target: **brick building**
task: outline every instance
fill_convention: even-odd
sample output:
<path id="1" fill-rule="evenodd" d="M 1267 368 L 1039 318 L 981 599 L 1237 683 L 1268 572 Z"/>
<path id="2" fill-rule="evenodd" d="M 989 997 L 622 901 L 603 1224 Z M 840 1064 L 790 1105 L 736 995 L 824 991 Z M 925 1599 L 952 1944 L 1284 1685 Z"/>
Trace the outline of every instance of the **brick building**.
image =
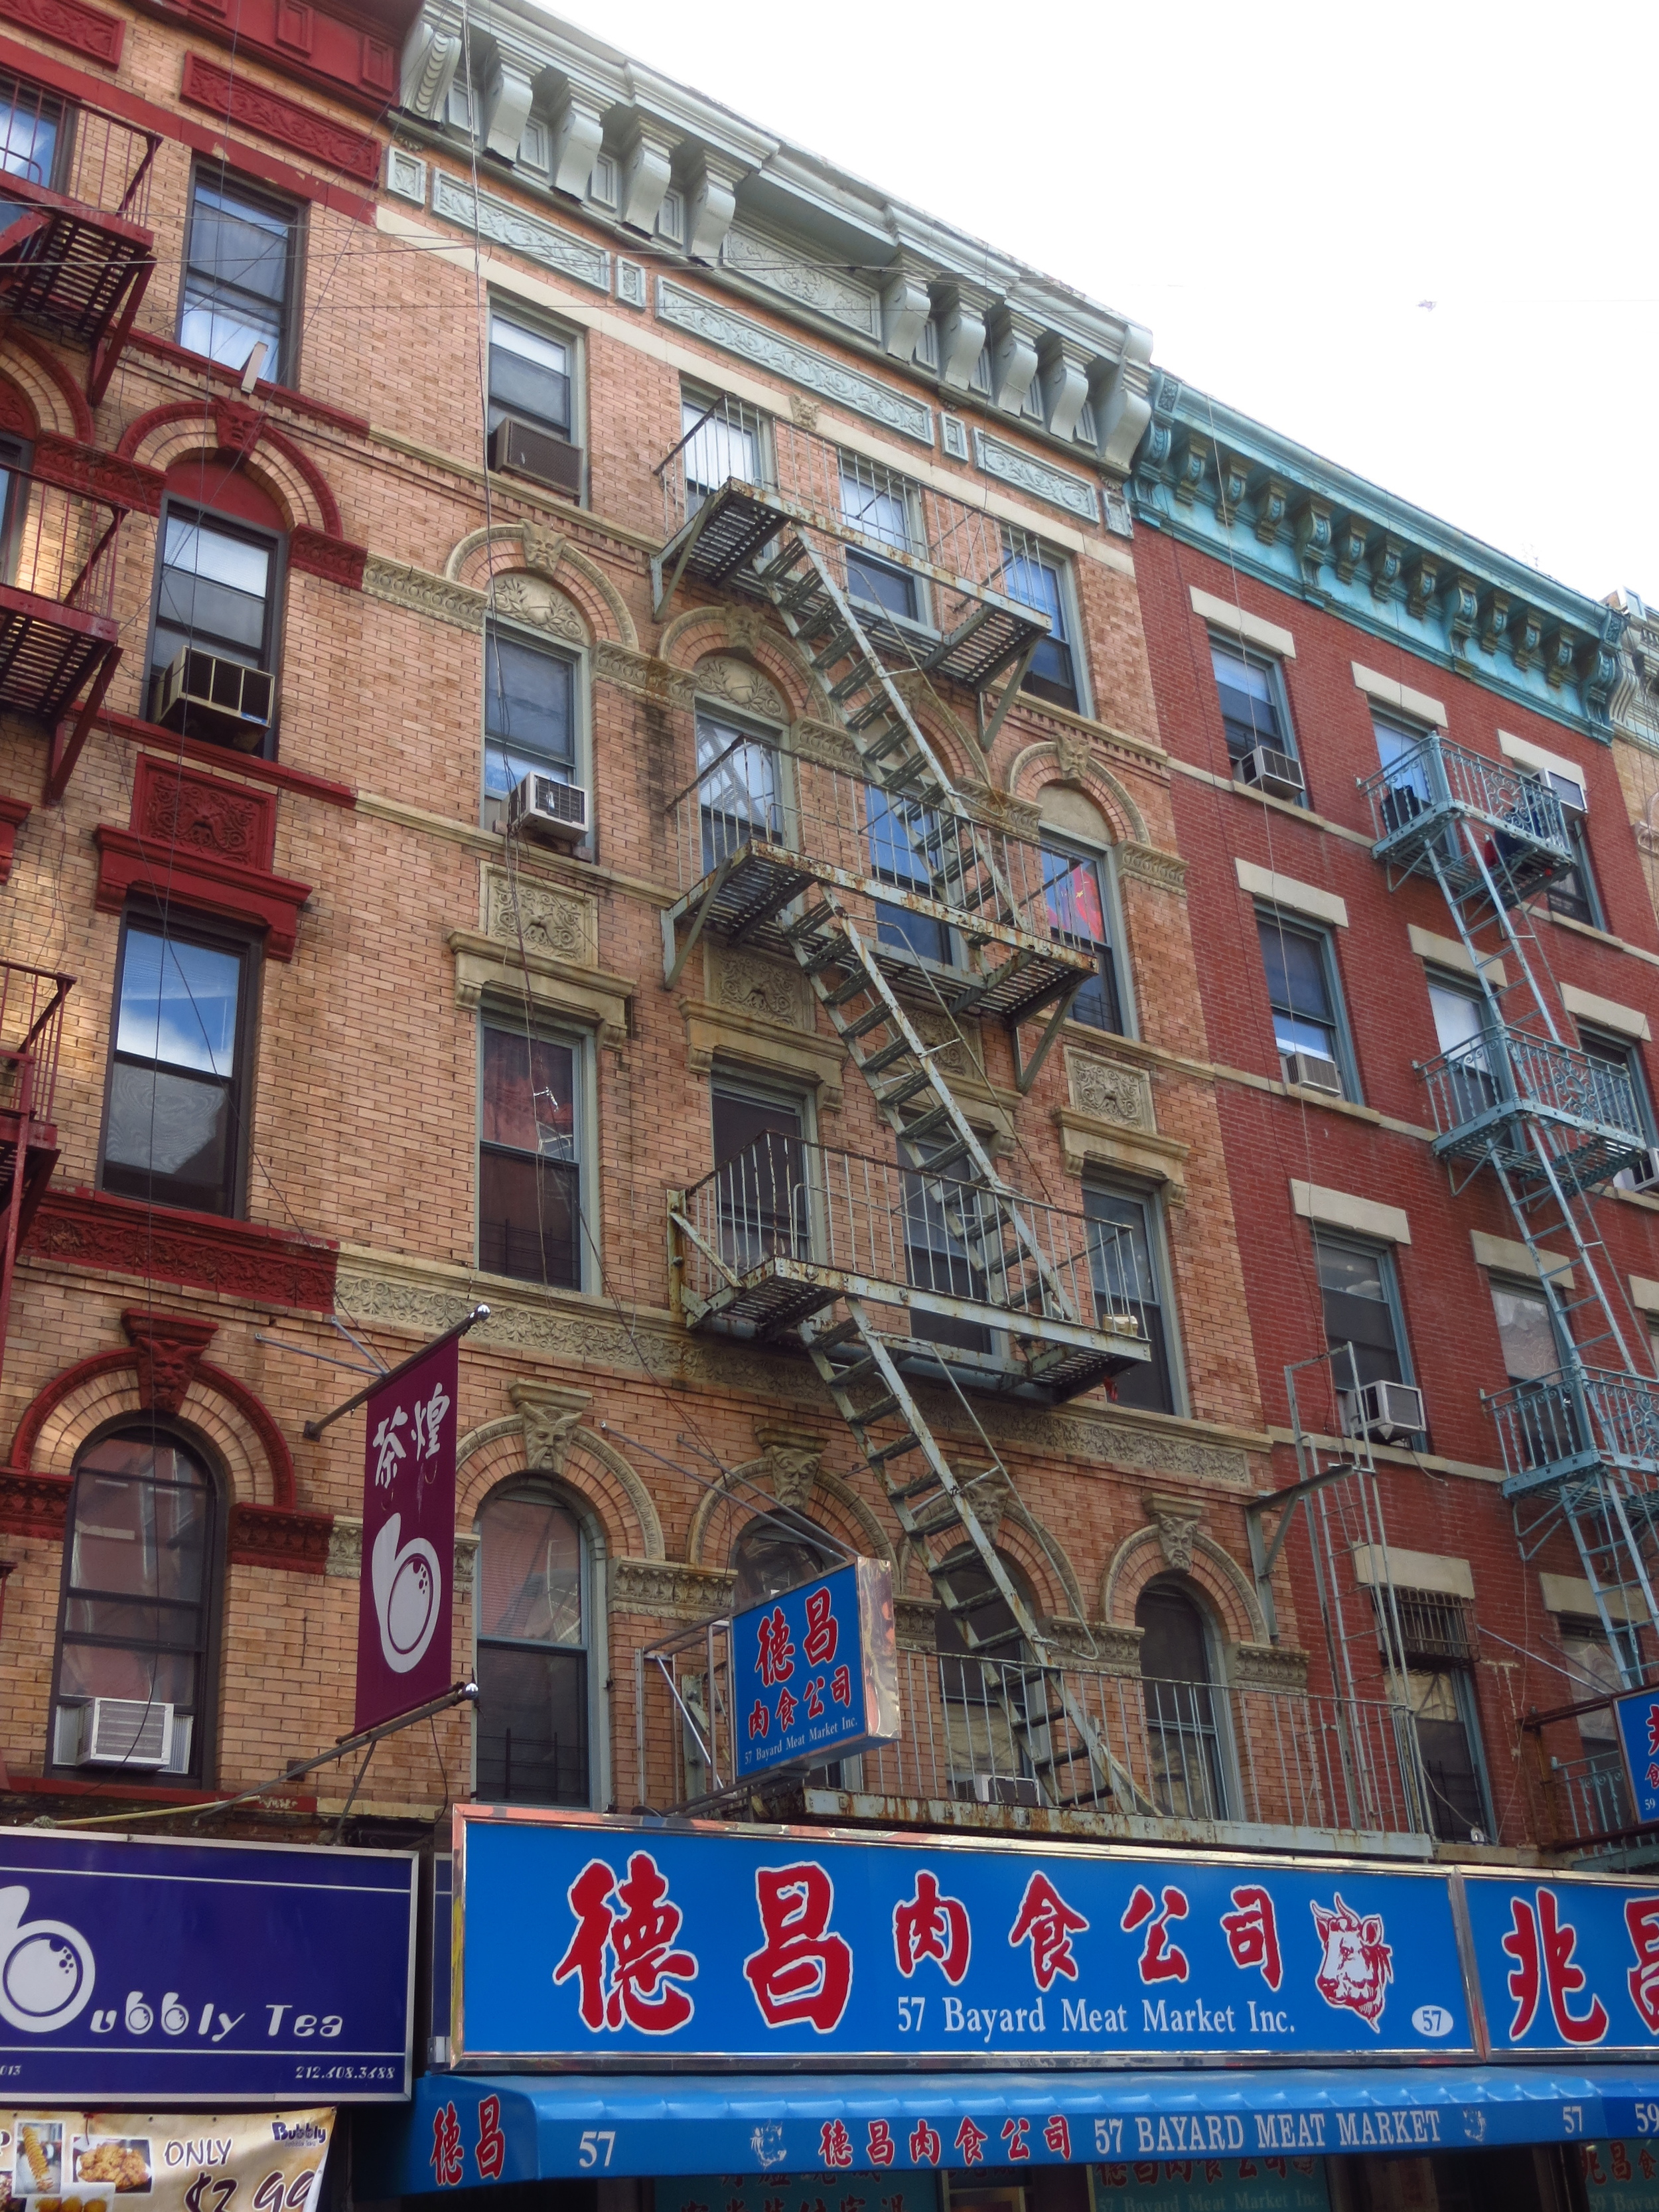
<path id="1" fill-rule="evenodd" d="M 975 1839 L 1510 1866 L 1620 1821 L 1605 1718 L 1550 1724 L 1577 1795 L 1531 1786 L 1546 1738 L 1520 1720 L 1642 1668 L 1640 1576 L 1608 1567 L 1599 1613 L 1565 1527 L 1516 1541 L 1483 1389 L 1541 1376 L 1536 1261 L 1485 1182 L 1449 1200 L 1415 1073 L 1480 964 L 1420 877 L 1391 896 L 1356 779 L 1376 770 L 1373 727 L 1449 740 L 1537 784 L 1549 969 L 1609 1101 L 1595 1138 L 1641 1178 L 1654 921 L 1604 738 L 1617 621 L 1179 388 L 1152 368 L 1148 333 L 532 9 L 171 6 L 5 0 L 3 411 L 10 550 L 0 726 L 11 1195 L 3 1250 L 4 1794 L 10 1816 L 193 1821 L 349 1729 L 362 1555 L 362 1431 L 306 1423 L 485 1303 L 461 1347 L 454 1673 L 480 1699 L 380 1744 L 356 1787 L 325 1774 L 214 1817 L 217 1833 L 431 1849 L 454 1802 L 658 1815 L 676 1808 Z M 733 1796 L 732 1717 L 706 1626 L 860 1555 L 891 1571 L 901 1730 L 895 1742 Z M 1342 1448 L 1329 1364 L 1310 1368 L 1295 1450 L 1282 1370 L 1358 1340 L 1364 1382 L 1422 1387 L 1422 1429 L 1373 1409 L 1374 1450 Z M 1598 1209 L 1620 1298 L 1659 1297 L 1651 1200 L 1632 1188 Z M 1338 1467 L 1280 1548 L 1261 1495 Z"/>

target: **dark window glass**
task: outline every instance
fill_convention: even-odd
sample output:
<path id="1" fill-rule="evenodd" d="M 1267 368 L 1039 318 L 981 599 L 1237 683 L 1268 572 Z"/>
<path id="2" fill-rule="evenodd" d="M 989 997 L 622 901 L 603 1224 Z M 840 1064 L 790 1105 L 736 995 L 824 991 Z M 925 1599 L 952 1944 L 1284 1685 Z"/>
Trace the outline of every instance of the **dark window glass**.
<path id="1" fill-rule="evenodd" d="M 274 545 L 271 539 L 240 531 L 198 510 L 169 506 L 165 520 L 150 664 L 155 681 L 186 647 L 252 668 L 270 668 Z"/>
<path id="2" fill-rule="evenodd" d="M 179 343 L 240 372 L 258 343 L 267 348 L 258 374 L 270 382 L 293 382 L 286 334 L 296 219 L 294 210 L 243 188 L 198 174 L 192 181 L 188 252 L 179 328 Z"/>
<path id="3" fill-rule="evenodd" d="M 921 1171 L 907 1170 L 902 1177 L 908 1279 L 911 1286 L 949 1297 L 988 1304 L 988 1285 L 974 1248 L 981 1227 L 974 1187 Z M 988 1355 L 993 1349 L 993 1333 L 987 1325 L 945 1315 L 912 1311 L 911 1334 L 927 1341 Z M 921 1147 L 929 1153 L 945 1149 L 942 1145 Z"/>
<path id="4" fill-rule="evenodd" d="M 1294 756 L 1287 724 L 1280 710 L 1277 671 L 1271 662 L 1236 645 L 1212 638 L 1211 643 L 1212 665 L 1229 755 L 1236 761 L 1261 745 Z"/>
<path id="5" fill-rule="evenodd" d="M 942 859 L 939 817 L 933 811 L 905 799 L 891 800 L 878 785 L 865 786 L 867 830 L 872 869 L 878 880 L 921 896 L 934 897 L 934 867 Z M 877 938 L 879 944 L 905 950 L 942 964 L 951 963 L 951 941 L 949 926 L 935 917 L 917 914 L 894 902 L 877 902 Z"/>
<path id="6" fill-rule="evenodd" d="M 491 1272 L 564 1288 L 580 1288 L 580 1176 L 576 1054 L 574 1048 L 485 1024 L 483 1034 L 483 1101 L 479 1174 L 479 1266 Z"/>
<path id="7" fill-rule="evenodd" d="M 1100 862 L 1096 859 L 1045 846 L 1042 848 L 1045 901 L 1051 934 L 1062 944 L 1094 953 L 1097 971 L 1073 1000 L 1069 1018 L 1106 1031 L 1122 1035 L 1124 1029 L 1115 959 L 1108 923 Z"/>
<path id="8" fill-rule="evenodd" d="M 520 641 L 491 623 L 486 634 L 485 789 L 489 799 L 504 798 L 526 774 L 535 771 L 567 783 L 575 781 L 574 664 L 567 658 Z"/>
<path id="9" fill-rule="evenodd" d="M 737 1576 L 732 1601 L 733 1611 L 742 1611 L 829 1572 L 846 1563 L 846 1550 L 833 1544 L 802 1515 L 781 1506 L 746 1523 L 732 1541 L 729 1563 Z"/>
<path id="10" fill-rule="evenodd" d="M 1579 1044 L 1597 1079 L 1586 1106 L 1598 1119 L 1630 1132 L 1647 1145 L 1656 1142 L 1653 1113 L 1638 1048 L 1632 1042 L 1618 1035 L 1595 1031 L 1580 1024 Z M 1613 1178 L 1616 1188 L 1633 1188 L 1634 1171 L 1627 1167 Z"/>
<path id="11" fill-rule="evenodd" d="M 1225 1817 L 1226 1808 L 1218 1703 L 1212 1682 L 1208 1639 L 1202 1614 L 1186 1592 L 1172 1582 L 1153 1582 L 1142 1591 L 1136 1603 L 1135 1623 L 1143 1631 L 1139 1655 L 1152 1792 L 1167 1817 L 1212 1820 Z"/>
<path id="12" fill-rule="evenodd" d="M 575 1517 L 546 1486 L 532 1480 L 514 1484 L 487 1501 L 477 1520 L 480 1544 L 477 1571 L 478 1686 L 477 1795 L 487 1801 L 586 1806 L 589 1801 L 588 1692 L 584 1542 Z"/>
<path id="13" fill-rule="evenodd" d="M 1010 540 L 1005 542 L 1001 581 L 1007 598 L 1048 615 L 1050 625 L 1048 635 L 1038 644 L 1021 689 L 1036 698 L 1079 712 L 1080 699 L 1066 619 L 1066 596 L 1058 567 L 1032 552 L 1017 550 Z"/>
<path id="14" fill-rule="evenodd" d="M 0 170 L 44 190 L 54 190 L 59 155 L 64 136 L 62 129 L 64 112 L 61 102 L 33 84 L 9 76 L 0 76 Z"/>
<path id="15" fill-rule="evenodd" d="M 103 1148 L 102 1188 L 153 1203 L 222 1214 L 237 1212 L 244 1109 L 241 1098 L 247 951 L 181 937 L 130 921 L 122 941 L 112 1060 Z"/>
<path id="16" fill-rule="evenodd" d="M 1389 1256 L 1376 1249 L 1332 1242 L 1321 1235 L 1316 1245 L 1328 1346 L 1339 1355 L 1333 1365 L 1337 1389 L 1345 1390 L 1353 1387 L 1346 1354 L 1338 1349 L 1352 1343 L 1360 1387 L 1379 1380 L 1408 1381 L 1396 1323 Z"/>
<path id="17" fill-rule="evenodd" d="M 1152 1353 L 1150 1361 L 1136 1364 L 1115 1378 L 1115 1396 L 1119 1404 L 1164 1413 L 1176 1410 L 1152 1218 L 1147 1201 L 1133 1195 L 1090 1187 L 1085 1192 L 1085 1218 L 1103 1224 L 1103 1232 L 1091 1239 L 1091 1272 L 1100 1316 L 1128 1304 Z"/>
<path id="18" fill-rule="evenodd" d="M 1258 929 L 1277 1047 L 1283 1060 L 1296 1052 L 1312 1054 L 1341 1065 L 1339 1024 L 1331 987 L 1328 946 L 1318 933 L 1291 926 L 1277 915 L 1258 914 Z"/>
<path id="19" fill-rule="evenodd" d="M 497 313 L 490 316 L 489 361 L 489 384 L 488 423 L 492 431 L 506 414 L 530 419 L 568 439 L 571 429 L 570 350 L 558 341 L 514 322 Z"/>
<path id="20" fill-rule="evenodd" d="M 170 1771 L 198 1776 L 202 1770 L 202 1721 L 210 1702 L 205 1675 L 211 1600 L 217 1568 L 216 1497 L 210 1476 L 188 1451 L 164 1434 L 146 1431 L 112 1436 L 82 1451 L 76 1464 L 70 1510 L 54 1705 L 56 1763 L 74 1764 L 80 1711 L 93 1698 L 124 1700 L 140 1710 L 128 1718 L 142 1722 L 144 1709 L 170 1704 L 175 1711 Z"/>
<path id="21" fill-rule="evenodd" d="M 709 715 L 699 712 L 696 726 L 702 868 L 707 873 L 752 840 L 776 838 L 781 835 L 776 751 L 771 745 Z"/>
<path id="22" fill-rule="evenodd" d="M 810 1257 L 810 1203 L 802 1140 L 802 1114 L 799 1103 L 748 1093 L 716 1083 L 712 1092 L 714 1148 L 720 1256 L 741 1273 L 772 1256 Z"/>
<path id="23" fill-rule="evenodd" d="M 1465 1667 L 1409 1663 L 1405 1673 L 1408 1698 L 1416 1719 L 1417 1737 L 1428 1792 L 1430 1816 L 1437 1838 L 1448 1842 L 1486 1841 L 1488 1819 L 1476 1745 L 1477 1720 L 1471 1680 Z"/>

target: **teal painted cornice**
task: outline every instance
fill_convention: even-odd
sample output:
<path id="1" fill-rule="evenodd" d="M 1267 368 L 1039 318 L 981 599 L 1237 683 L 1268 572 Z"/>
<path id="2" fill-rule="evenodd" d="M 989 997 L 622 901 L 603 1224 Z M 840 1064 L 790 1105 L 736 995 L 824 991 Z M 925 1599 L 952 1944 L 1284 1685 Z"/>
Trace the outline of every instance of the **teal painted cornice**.
<path id="1" fill-rule="evenodd" d="M 1152 416 L 1138 449 L 1129 486 L 1134 516 L 1284 591 L 1331 609 L 1352 624 L 1483 684 L 1498 695 L 1607 742 L 1610 696 L 1620 675 L 1620 644 L 1626 617 L 1620 611 L 1574 592 L 1160 372 L 1152 386 Z"/>

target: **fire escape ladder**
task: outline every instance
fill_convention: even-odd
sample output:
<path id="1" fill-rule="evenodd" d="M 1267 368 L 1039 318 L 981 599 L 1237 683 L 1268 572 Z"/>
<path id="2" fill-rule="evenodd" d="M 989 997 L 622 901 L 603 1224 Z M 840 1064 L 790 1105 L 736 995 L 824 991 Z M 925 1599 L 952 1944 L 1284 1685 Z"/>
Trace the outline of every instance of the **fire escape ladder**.
<path id="1" fill-rule="evenodd" d="M 994 1507 L 999 1519 L 1013 1490 L 1012 1478 L 944 1361 L 939 1364 L 974 1432 L 966 1465 L 955 1467 L 922 1413 L 884 1338 L 874 1327 L 860 1298 L 848 1297 L 846 1320 L 806 1337 L 810 1356 L 866 1462 L 881 1480 L 906 1540 L 923 1559 L 933 1588 L 970 1654 L 1007 1667 L 1029 1656 L 1036 1663 L 1000 1701 L 1034 1780 L 1050 1805 L 1089 1804 L 1109 1789 L 1124 1811 L 1158 1818 L 1159 1812 L 1109 1747 L 1088 1711 L 1067 1685 L 1060 1656 L 1007 1571 L 977 1509 Z M 986 1603 L 983 1587 L 959 1589 L 956 1581 L 965 1555 L 988 1577 L 1010 1616 L 1010 1626 L 988 1638 L 975 1626 Z"/>
<path id="2" fill-rule="evenodd" d="M 1435 735 L 1365 782 L 1391 887 L 1418 874 L 1433 880 L 1457 929 L 1487 1013 L 1481 1038 L 1443 1054 L 1426 1069 L 1438 1132 L 1436 1148 L 1462 1188 L 1483 1165 L 1493 1170 L 1547 1300 L 1559 1370 L 1492 1396 L 1522 1554 L 1531 1559 L 1563 1523 L 1571 1536 L 1612 1649 L 1627 1680 L 1644 1673 L 1632 1621 L 1659 1622 L 1659 1385 L 1638 1370 L 1626 1301 L 1597 1224 L 1594 1194 L 1646 1149 L 1633 1099 L 1565 1040 L 1539 971 L 1547 969 L 1526 904 L 1572 862 L 1571 845 L 1554 792 L 1510 768 L 1466 753 Z"/>

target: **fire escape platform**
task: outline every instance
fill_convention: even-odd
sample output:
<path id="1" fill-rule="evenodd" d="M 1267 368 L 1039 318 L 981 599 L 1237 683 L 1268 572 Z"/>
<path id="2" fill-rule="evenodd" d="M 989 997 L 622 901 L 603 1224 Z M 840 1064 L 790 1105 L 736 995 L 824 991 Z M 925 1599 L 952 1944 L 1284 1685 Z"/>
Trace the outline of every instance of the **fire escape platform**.
<path id="1" fill-rule="evenodd" d="M 1659 1480 L 1659 1382 L 1620 1371 L 1586 1366 L 1574 1372 L 1559 1372 L 1512 1386 L 1488 1399 L 1487 1405 L 1497 1423 L 1506 1476 L 1503 1494 L 1510 1498 L 1579 1481 L 1591 1486 L 1606 1472 Z M 1659 1493 L 1632 1490 L 1624 1497 L 1624 1510 L 1633 1522 L 1659 1526 Z"/>
<path id="2" fill-rule="evenodd" d="M 867 934 L 872 955 L 896 994 L 933 1006 L 943 1001 L 955 1016 L 993 1016 L 1012 1023 L 1029 1017 L 1096 972 L 1092 955 L 980 914 L 970 920 L 948 904 L 751 836 L 680 898 L 664 917 L 665 964 L 671 975 L 683 960 L 686 940 L 702 934 L 789 961 L 794 955 L 786 931 L 789 910 L 804 892 L 824 885 L 939 923 L 968 938 L 971 964 L 965 970 L 925 964 L 908 949 L 882 945 L 872 925 Z"/>
<path id="3" fill-rule="evenodd" d="M 25 179 L 8 175 L 0 201 L 0 302 L 17 319 L 99 351 L 109 332 L 131 323 L 155 264 L 153 234 L 135 222 L 35 186 Z M 99 398 L 113 356 L 94 372 Z"/>
<path id="4" fill-rule="evenodd" d="M 1370 803 L 1374 831 L 1373 854 L 1397 880 L 1417 873 L 1436 878 L 1455 900 L 1484 897 L 1486 884 L 1464 835 L 1465 825 L 1479 824 L 1487 834 L 1481 842 L 1481 858 L 1504 906 L 1525 902 L 1574 865 L 1574 854 L 1560 800 L 1546 784 L 1519 774 L 1511 764 L 1474 754 L 1432 732 L 1407 756 L 1361 781 Z"/>
<path id="5" fill-rule="evenodd" d="M 18 1214 L 17 1243 L 21 1249 L 51 1181 L 60 1152 L 54 1125 L 32 1119 L 25 1145 L 21 1203 Z M 0 1213 L 10 1204 L 16 1175 L 21 1117 L 16 1111 L 0 1108 Z"/>
<path id="6" fill-rule="evenodd" d="M 85 684 L 120 647 L 119 626 L 112 617 L 70 606 L 40 594 L 0 584 L 0 706 L 53 721 L 62 715 Z"/>
<path id="7" fill-rule="evenodd" d="M 659 611 L 677 583 L 688 579 L 765 601 L 768 596 L 754 573 L 757 558 L 786 527 L 793 526 L 854 547 L 864 546 L 883 562 L 931 583 L 946 599 L 969 603 L 963 618 L 943 635 L 931 636 L 915 626 L 896 623 L 876 609 L 862 610 L 867 634 L 882 655 L 901 666 L 915 666 L 977 690 L 984 689 L 1049 630 L 1047 617 L 976 581 L 850 526 L 842 514 L 775 489 L 732 478 L 708 495 L 665 546 L 655 565 Z"/>

